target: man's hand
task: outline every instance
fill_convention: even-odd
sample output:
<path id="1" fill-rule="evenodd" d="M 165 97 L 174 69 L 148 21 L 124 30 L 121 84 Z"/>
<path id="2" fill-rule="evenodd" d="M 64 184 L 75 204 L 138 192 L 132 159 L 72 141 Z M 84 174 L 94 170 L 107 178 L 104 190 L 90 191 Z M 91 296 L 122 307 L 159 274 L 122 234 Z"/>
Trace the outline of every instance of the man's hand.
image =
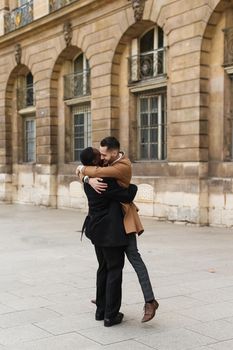
<path id="1" fill-rule="evenodd" d="M 89 184 L 97 193 L 102 194 L 100 193 L 106 191 L 106 189 L 108 185 L 106 183 L 102 182 L 104 180 L 101 178 L 90 178 L 89 180 Z"/>
<path id="2" fill-rule="evenodd" d="M 79 173 L 83 171 L 81 170 L 85 167 L 83 165 L 79 165 L 76 169 L 76 175 L 79 176 Z"/>

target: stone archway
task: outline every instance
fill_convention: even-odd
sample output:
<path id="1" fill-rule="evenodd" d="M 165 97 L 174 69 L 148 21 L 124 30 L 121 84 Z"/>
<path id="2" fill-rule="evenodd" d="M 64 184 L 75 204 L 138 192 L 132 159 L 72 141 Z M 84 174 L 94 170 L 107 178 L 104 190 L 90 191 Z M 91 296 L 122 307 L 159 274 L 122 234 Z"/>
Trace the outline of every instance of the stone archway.
<path id="1" fill-rule="evenodd" d="M 130 46 L 132 39 L 136 38 L 143 34 L 146 30 L 155 25 L 155 23 L 149 20 L 142 20 L 144 21 L 137 22 L 130 26 L 122 36 L 115 50 L 112 62 L 111 77 L 111 97 L 112 101 L 111 106 L 111 133 L 121 140 L 122 147 L 132 158 L 136 158 L 134 146 L 136 140 L 135 110 L 135 96 L 129 93 L 128 84 L 129 73 L 128 66 L 128 59 L 130 55 Z"/>
<path id="2" fill-rule="evenodd" d="M 51 151 L 54 155 L 54 160 L 56 163 L 59 162 L 59 144 L 58 139 L 59 135 L 58 129 L 59 121 L 59 115 L 65 115 L 65 105 L 64 107 L 62 92 L 63 94 L 62 78 L 61 76 L 63 72 L 64 64 L 67 62 L 71 62 L 76 55 L 82 51 L 78 47 L 71 45 L 73 46 L 69 46 L 62 51 L 58 57 L 53 67 L 50 82 L 50 115 L 51 135 L 53 136 L 53 140 L 51 143 Z M 59 143 L 61 144 L 65 144 L 65 139 Z"/>
<path id="3" fill-rule="evenodd" d="M 30 72 L 29 68 L 23 64 L 18 64 L 12 71 L 9 76 L 6 86 L 5 95 L 5 140 L 6 174 L 8 174 L 8 177 L 5 182 L 6 184 L 6 196 L 7 200 L 13 201 L 17 201 L 18 191 L 19 190 L 18 181 L 19 164 L 23 162 L 23 149 L 22 122 L 21 118 L 18 113 L 19 107 L 19 98 L 17 95 L 18 84 L 20 80 L 25 79 L 26 75 Z"/>
<path id="4" fill-rule="evenodd" d="M 57 170 L 56 173 L 56 179 L 54 182 L 54 194 L 56 191 L 57 207 L 75 207 L 80 208 L 79 204 L 84 201 L 78 197 L 76 188 L 80 184 L 74 182 L 75 176 L 75 169 L 76 167 L 71 155 L 73 147 L 73 121 L 73 109 L 81 103 L 85 103 L 85 98 L 78 98 L 64 99 L 64 94 L 65 90 L 64 83 L 64 75 L 73 75 L 73 60 L 80 54 L 84 54 L 82 50 L 76 46 L 68 46 L 59 55 L 53 67 L 50 83 L 50 116 L 51 134 L 53 138 L 51 147 L 56 157 Z M 72 182 L 73 186 L 69 186 Z"/>
<path id="5" fill-rule="evenodd" d="M 30 71 L 25 65 L 21 64 L 17 66 L 16 66 L 10 74 L 6 85 L 5 100 L 5 119 L 6 141 L 6 163 L 8 166 L 12 166 L 13 158 L 13 148 L 14 148 L 12 144 L 13 136 L 13 125 L 12 118 L 15 113 L 17 113 L 16 87 L 16 83 L 19 76 L 24 76 Z"/>
<path id="6" fill-rule="evenodd" d="M 214 139 L 210 135 L 215 133 L 211 124 L 213 120 L 214 109 L 215 111 L 219 110 L 218 114 L 222 114 L 224 119 L 226 114 L 224 103 L 224 96 L 222 96 L 222 105 L 218 105 L 219 92 L 223 94 L 227 84 L 225 80 L 223 66 L 224 62 L 224 29 L 229 26 L 230 21 L 233 26 L 233 0 L 227 1 L 224 0 L 220 1 L 215 1 L 215 7 L 209 19 L 204 33 L 201 47 L 200 66 L 201 71 L 200 78 L 200 93 L 204 98 L 208 99 L 208 107 L 200 105 L 202 120 L 208 122 L 209 146 L 209 160 L 217 159 L 223 161 L 229 157 L 229 150 L 226 141 L 227 135 L 224 135 L 224 130 L 228 129 L 227 120 L 223 120 L 222 131 L 222 135 L 219 134 L 222 150 L 220 154 L 219 145 L 212 145 Z M 213 146 L 214 146 L 216 151 L 212 152 Z M 221 89 L 221 92 L 217 90 L 217 85 L 219 89 Z M 220 82 L 217 84 L 217 78 Z M 230 8 L 232 13 L 229 12 Z"/>
<path id="7" fill-rule="evenodd" d="M 232 105 L 229 104 L 233 97 L 230 94 L 232 82 L 224 68 L 224 50 L 225 52 L 224 37 L 225 29 L 229 27 L 233 27 L 233 1 L 223 1 L 212 1 L 213 11 L 208 19 L 207 25 L 204 33 L 201 47 L 200 64 L 201 73 L 200 76 L 200 94 L 205 97 L 208 102 L 205 106 L 200 105 L 201 120 L 200 129 L 204 125 L 205 129 L 208 134 L 208 169 L 207 174 L 208 180 L 204 186 L 204 190 L 201 194 L 200 203 L 208 206 L 208 221 L 210 225 L 221 225 L 232 226 L 230 213 L 232 212 L 233 207 L 231 203 L 232 191 L 231 179 L 233 175 L 232 168 L 231 150 L 232 146 L 232 130 L 233 126 L 231 113 Z"/>

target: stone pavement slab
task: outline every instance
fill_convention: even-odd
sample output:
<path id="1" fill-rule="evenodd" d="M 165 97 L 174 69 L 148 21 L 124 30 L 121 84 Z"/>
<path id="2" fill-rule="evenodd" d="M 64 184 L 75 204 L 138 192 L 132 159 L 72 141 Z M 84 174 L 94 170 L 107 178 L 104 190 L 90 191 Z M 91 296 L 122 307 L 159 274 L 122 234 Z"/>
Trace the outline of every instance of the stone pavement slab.
<path id="1" fill-rule="evenodd" d="M 233 230 L 229 229 L 178 225 L 142 218 L 146 231 L 138 240 L 138 248 L 148 269 L 155 294 L 160 304 L 156 317 L 146 325 L 141 323 L 144 303 L 142 293 L 135 272 L 127 260 L 124 269 L 122 311 L 125 315 L 123 323 L 106 329 L 101 322 L 94 321 L 95 306 L 89 302 L 95 295 L 96 260 L 93 247 L 85 237 L 80 241 L 80 231 L 85 214 L 74 210 L 61 210 L 23 205 L 10 205 L 0 204 L 0 350 L 119 350 L 141 350 L 145 349 L 166 350 L 233 350 L 233 261 L 232 257 L 233 245 Z"/>
<path id="2" fill-rule="evenodd" d="M 10 347 L 9 350 L 76 350 L 100 350 L 101 346 L 90 340 L 76 333 L 70 333 L 54 337 L 50 337 L 45 339 L 38 340 L 33 342 L 26 342 L 13 347 Z"/>
<path id="3" fill-rule="evenodd" d="M 232 350 L 233 348 L 233 340 L 228 340 L 230 341 L 226 341 L 215 344 L 210 347 L 210 350 Z"/>
<path id="4" fill-rule="evenodd" d="M 4 328 L 3 329 L 7 328 L 16 327 L 17 326 L 30 324 L 44 320 L 58 318 L 59 314 L 45 308 L 38 308 L 36 309 L 24 310 L 6 313 L 0 316 L 0 328 Z"/>
<path id="5" fill-rule="evenodd" d="M 84 313 L 80 316 L 81 315 L 62 316 L 57 319 L 51 319 L 47 321 L 43 322 L 35 323 L 36 326 L 49 332 L 54 335 L 61 335 L 61 334 L 90 329 L 102 327 L 102 322 L 96 322 L 93 316 L 93 309 L 92 312 L 88 313 Z M 96 331 L 98 332 L 98 328 Z"/>
<path id="6" fill-rule="evenodd" d="M 207 345 L 211 344 L 215 342 L 215 340 L 209 337 L 203 336 L 197 333 L 184 329 L 178 329 L 172 331 L 166 332 L 162 332 L 144 337 L 137 338 L 136 340 L 153 348 L 163 350 L 185 350 L 194 348 L 201 345 Z"/>
<path id="7" fill-rule="evenodd" d="M 233 341 L 233 323 L 230 323 L 223 319 L 224 320 L 220 320 L 202 323 L 196 324 L 191 325 L 187 327 L 188 329 L 203 335 L 208 336 L 216 340 L 223 340 L 221 341 L 232 339 Z"/>
<path id="8" fill-rule="evenodd" d="M 180 309 L 179 312 L 182 315 L 187 317 L 191 315 L 192 318 L 205 322 L 208 321 L 212 321 L 225 318 L 232 316 L 233 316 L 233 302 L 221 302 L 217 303 L 213 303 L 208 305 L 201 305 L 198 307 L 194 307 L 187 309 Z"/>
<path id="9" fill-rule="evenodd" d="M 16 327 L 11 327 L 7 329 L 1 330 L 0 331 L 0 342 L 1 344 L 6 346 L 20 343 L 39 339 L 48 337 L 49 333 L 38 328 L 31 324 L 28 325 L 27 325 Z"/>

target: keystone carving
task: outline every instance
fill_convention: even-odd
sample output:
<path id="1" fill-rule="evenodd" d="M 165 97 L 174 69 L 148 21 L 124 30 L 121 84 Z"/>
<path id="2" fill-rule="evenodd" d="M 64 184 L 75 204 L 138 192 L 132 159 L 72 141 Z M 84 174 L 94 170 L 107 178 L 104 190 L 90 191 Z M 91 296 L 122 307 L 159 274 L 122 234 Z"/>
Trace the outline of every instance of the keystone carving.
<path id="1" fill-rule="evenodd" d="M 17 65 L 20 65 L 21 64 L 21 60 L 22 52 L 21 46 L 20 44 L 16 44 L 15 47 L 15 58 Z"/>
<path id="2" fill-rule="evenodd" d="M 135 21 L 141 21 L 143 17 L 144 8 L 145 6 L 145 1 L 147 0 L 129 0 L 127 1 L 131 1 L 133 10 L 134 10 L 134 15 Z"/>
<path id="3" fill-rule="evenodd" d="M 71 44 L 72 36 L 72 27 L 70 22 L 65 22 L 63 27 L 64 39 L 66 43 L 66 46 L 69 46 Z"/>

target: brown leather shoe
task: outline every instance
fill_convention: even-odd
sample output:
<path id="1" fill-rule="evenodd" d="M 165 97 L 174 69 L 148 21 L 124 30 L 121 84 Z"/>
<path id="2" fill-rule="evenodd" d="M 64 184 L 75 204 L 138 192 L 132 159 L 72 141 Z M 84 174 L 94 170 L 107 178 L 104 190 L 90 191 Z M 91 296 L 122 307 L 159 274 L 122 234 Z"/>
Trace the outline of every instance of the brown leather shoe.
<path id="1" fill-rule="evenodd" d="M 159 305 L 157 301 L 155 299 L 153 302 L 149 303 L 150 302 L 145 303 L 144 310 L 144 315 L 141 321 L 142 323 L 150 321 L 155 315 L 157 308 L 158 310 Z"/>

